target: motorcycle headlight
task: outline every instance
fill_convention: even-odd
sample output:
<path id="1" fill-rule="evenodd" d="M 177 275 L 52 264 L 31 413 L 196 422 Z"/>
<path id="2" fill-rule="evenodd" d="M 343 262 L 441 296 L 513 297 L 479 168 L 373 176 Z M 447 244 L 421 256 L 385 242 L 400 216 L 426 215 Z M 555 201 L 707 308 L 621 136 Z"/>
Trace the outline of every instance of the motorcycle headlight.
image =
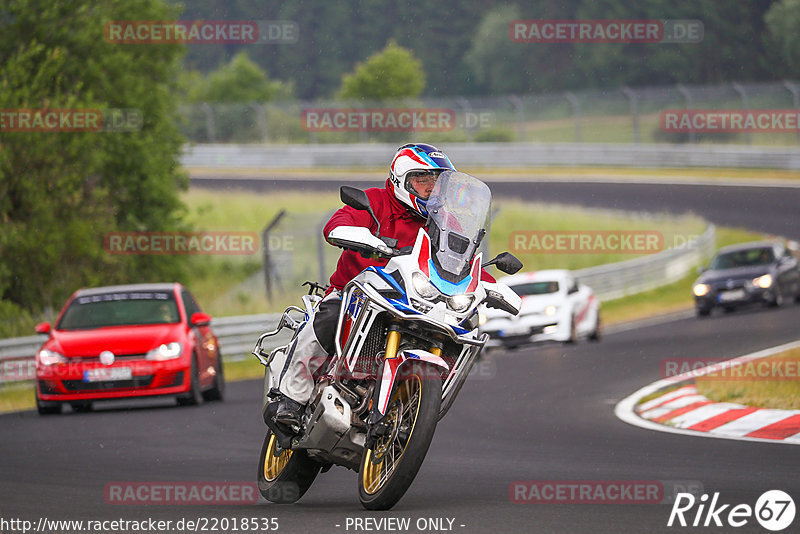
<path id="1" fill-rule="evenodd" d="M 178 358 L 182 352 L 182 347 L 180 343 L 176 342 L 170 342 L 172 343 L 163 344 L 147 353 L 146 359 L 151 360 L 160 361 L 174 359 Z"/>
<path id="2" fill-rule="evenodd" d="M 412 273 L 412 285 L 416 293 L 423 298 L 427 300 L 434 300 L 440 293 L 436 288 L 423 274 L 416 272 Z"/>
<path id="3" fill-rule="evenodd" d="M 550 316 L 555 316 L 558 311 L 558 307 L 554 305 L 550 305 L 545 308 L 545 315 Z"/>
<path id="4" fill-rule="evenodd" d="M 485 314 L 481 313 L 479 313 L 478 320 L 478 324 L 479 326 L 483 326 L 487 321 L 487 317 Z"/>
<path id="5" fill-rule="evenodd" d="M 57 352 L 46 349 L 41 349 L 38 354 L 39 360 L 42 365 L 47 366 L 59 364 L 67 363 L 67 358 L 63 355 Z"/>
<path id="6" fill-rule="evenodd" d="M 695 296 L 700 297 L 704 296 L 709 293 L 711 287 L 707 284 L 696 284 L 693 288 L 693 292 Z"/>
<path id="7" fill-rule="evenodd" d="M 450 309 L 457 312 L 462 312 L 467 310 L 472 304 L 474 300 L 474 295 L 469 295 L 464 294 L 460 295 L 451 296 L 447 298 L 447 304 Z"/>
<path id="8" fill-rule="evenodd" d="M 752 282 L 754 286 L 764 289 L 770 288 L 774 280 L 770 274 L 765 274 L 765 275 L 755 278 Z"/>

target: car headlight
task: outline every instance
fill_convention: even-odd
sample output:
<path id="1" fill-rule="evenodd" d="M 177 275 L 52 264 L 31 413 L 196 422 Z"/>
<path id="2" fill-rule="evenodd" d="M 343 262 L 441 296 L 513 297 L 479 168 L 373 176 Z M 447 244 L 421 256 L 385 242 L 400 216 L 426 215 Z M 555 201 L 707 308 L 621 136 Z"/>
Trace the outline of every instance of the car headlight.
<path id="1" fill-rule="evenodd" d="M 474 300 L 474 295 L 461 294 L 447 297 L 447 304 L 450 309 L 457 312 L 462 312 L 467 310 L 472 304 Z"/>
<path id="2" fill-rule="evenodd" d="M 546 316 L 555 316 L 558 311 L 558 307 L 554 305 L 550 305 L 546 307 L 544 311 Z"/>
<path id="3" fill-rule="evenodd" d="M 412 273 L 412 285 L 416 293 L 423 298 L 427 300 L 434 300 L 440 293 L 436 288 L 423 274 L 416 272 Z"/>
<path id="4" fill-rule="evenodd" d="M 754 286 L 764 289 L 770 288 L 774 280 L 770 274 L 765 274 L 765 275 L 755 278 L 752 282 Z"/>
<path id="5" fill-rule="evenodd" d="M 709 293 L 710 289 L 710 285 L 706 284 L 697 284 L 693 286 L 693 294 L 698 297 L 702 297 Z"/>
<path id="6" fill-rule="evenodd" d="M 43 366 L 47 366 L 59 364 L 67 363 L 67 358 L 63 355 L 57 352 L 46 349 L 41 349 L 38 354 L 39 360 Z"/>
<path id="7" fill-rule="evenodd" d="M 147 353 L 146 359 L 160 361 L 178 358 L 182 352 L 182 347 L 180 343 L 176 342 L 170 342 L 172 343 L 163 344 Z"/>

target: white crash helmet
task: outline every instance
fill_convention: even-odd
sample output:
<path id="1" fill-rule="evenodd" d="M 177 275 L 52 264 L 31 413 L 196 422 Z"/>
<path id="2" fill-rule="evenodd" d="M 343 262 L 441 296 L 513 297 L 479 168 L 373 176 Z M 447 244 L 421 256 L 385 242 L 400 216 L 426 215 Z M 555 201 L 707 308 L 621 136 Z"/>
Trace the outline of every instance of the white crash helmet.
<path id="1" fill-rule="evenodd" d="M 433 171 L 456 170 L 449 158 L 435 147 L 431 145 L 420 143 L 410 143 L 402 146 L 398 149 L 391 163 L 389 178 L 387 182 L 387 187 L 401 203 L 425 219 L 429 216 L 426 207 L 426 201 L 419 197 L 409 183 L 409 173 L 424 171 Z"/>

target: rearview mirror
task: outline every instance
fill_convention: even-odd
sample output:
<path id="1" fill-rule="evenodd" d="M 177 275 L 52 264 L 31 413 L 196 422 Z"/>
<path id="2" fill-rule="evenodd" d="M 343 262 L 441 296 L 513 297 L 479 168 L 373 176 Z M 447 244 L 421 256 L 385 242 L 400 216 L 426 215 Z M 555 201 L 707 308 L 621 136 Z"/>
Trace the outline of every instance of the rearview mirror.
<path id="1" fill-rule="evenodd" d="M 40 334 L 49 334 L 50 330 L 51 330 L 51 326 L 49 322 L 44 322 L 37 324 L 35 327 L 35 331 Z"/>
<path id="2" fill-rule="evenodd" d="M 380 224 L 371 207 L 368 196 L 365 191 L 349 186 L 340 186 L 340 197 L 343 203 L 355 209 L 360 210 L 367 211 L 370 215 L 377 226 L 377 229 L 374 235 L 379 236 L 380 234 Z"/>
<path id="3" fill-rule="evenodd" d="M 500 271 L 510 275 L 518 272 L 523 266 L 520 260 L 518 259 L 512 254 L 508 252 L 503 252 L 488 262 L 483 265 L 483 267 L 491 265 L 495 265 Z"/>
<path id="4" fill-rule="evenodd" d="M 210 315 L 200 312 L 194 312 L 190 318 L 190 322 L 192 326 L 205 326 L 209 325 L 212 319 Z"/>
<path id="5" fill-rule="evenodd" d="M 341 186 L 340 191 L 340 197 L 343 203 L 358 210 L 370 211 L 370 203 L 367 194 L 362 190 L 349 186 Z"/>

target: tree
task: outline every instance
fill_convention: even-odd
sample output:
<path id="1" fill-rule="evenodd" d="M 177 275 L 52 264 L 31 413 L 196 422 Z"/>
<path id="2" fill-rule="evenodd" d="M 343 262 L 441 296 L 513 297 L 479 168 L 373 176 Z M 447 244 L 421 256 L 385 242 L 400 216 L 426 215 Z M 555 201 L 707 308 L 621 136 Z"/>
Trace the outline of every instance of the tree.
<path id="1" fill-rule="evenodd" d="M 363 63 L 358 64 L 353 72 L 344 76 L 338 98 L 356 100 L 383 100 L 410 97 L 418 97 L 423 91 L 425 84 L 425 77 L 421 62 L 408 50 L 397 45 L 394 41 L 390 41 L 382 51 L 372 55 Z"/>
<path id="2" fill-rule="evenodd" d="M 765 40 L 765 46 L 768 57 L 772 60 L 774 73 L 778 76 L 800 77 L 800 40 L 796 37 L 800 29 L 800 0 L 781 0 L 770 7 L 764 18 L 767 29 Z"/>
<path id="3" fill-rule="evenodd" d="M 277 96 L 288 96 L 290 89 L 283 83 L 269 80 L 267 73 L 263 70 L 242 51 L 236 54 L 230 62 L 208 75 L 205 79 L 195 80 L 200 82 L 190 88 L 190 100 L 197 102 L 222 103 L 238 103 L 265 102 L 273 99 Z"/>
<path id="4" fill-rule="evenodd" d="M 184 143 L 176 128 L 174 86 L 183 46 L 171 44 L 126 45 L 104 42 L 104 23 L 116 20 L 170 20 L 177 14 L 161 0 L 107 0 L 101 3 L 90 0 L 0 0 L 0 20 L 4 21 L 0 47 L 0 110 L 78 109 L 108 110 L 132 109 L 141 120 L 137 131 L 34 132 L 0 130 L 0 299 L 37 312 L 47 306 L 58 305 L 79 286 L 178 278 L 183 272 L 174 256 L 117 256 L 104 251 L 104 236 L 108 231 L 163 231 L 181 229 L 182 206 L 177 193 L 189 184 L 177 161 Z"/>

